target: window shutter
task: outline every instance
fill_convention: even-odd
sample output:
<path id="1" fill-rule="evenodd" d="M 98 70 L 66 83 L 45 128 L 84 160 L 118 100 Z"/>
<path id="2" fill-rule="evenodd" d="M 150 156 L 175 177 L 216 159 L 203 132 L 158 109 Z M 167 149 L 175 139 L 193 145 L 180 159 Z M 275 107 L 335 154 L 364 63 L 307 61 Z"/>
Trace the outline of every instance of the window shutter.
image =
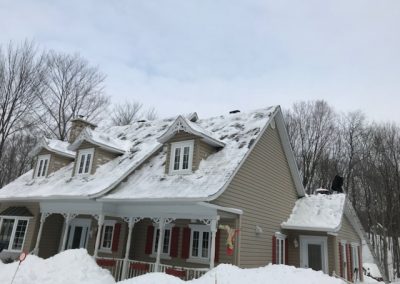
<path id="1" fill-rule="evenodd" d="M 183 227 L 182 245 L 182 247 L 181 258 L 186 259 L 190 258 L 189 257 L 190 244 L 191 234 L 191 230 L 189 227 L 185 227 L 184 229 Z"/>
<path id="2" fill-rule="evenodd" d="M 114 227 L 113 238 L 112 247 L 112 251 L 114 252 L 118 251 L 119 240 L 121 228 L 121 223 L 116 223 Z"/>
<path id="3" fill-rule="evenodd" d="M 348 244 L 346 244 L 346 253 L 347 269 L 347 280 L 350 281 L 351 281 L 351 266 L 350 261 L 351 263 L 350 250 L 350 245 Z"/>
<path id="4" fill-rule="evenodd" d="M 274 234 L 272 237 L 272 264 L 276 264 L 276 237 Z"/>
<path id="5" fill-rule="evenodd" d="M 339 258 L 339 270 L 340 276 L 343 278 L 344 277 L 343 272 L 343 262 L 342 247 L 341 243 L 339 241 L 338 245 L 339 253 L 338 252 Z"/>
<path id="6" fill-rule="evenodd" d="M 215 262 L 219 262 L 220 246 L 221 235 L 221 231 L 219 228 L 216 233 L 215 246 L 215 256 L 214 260 Z"/>
<path id="7" fill-rule="evenodd" d="M 152 249 L 154 233 L 154 226 L 151 225 L 147 227 L 146 243 L 145 248 L 145 254 L 150 254 L 152 253 Z"/>
<path id="8" fill-rule="evenodd" d="M 352 248 L 350 244 L 349 244 L 350 260 L 349 259 L 350 263 L 350 279 L 349 279 L 352 283 L 353 279 L 353 261 Z"/>
<path id="9" fill-rule="evenodd" d="M 359 268 L 359 278 L 362 283 L 364 279 L 363 274 L 362 257 L 362 248 L 360 245 L 358 248 L 358 252 Z"/>
<path id="10" fill-rule="evenodd" d="M 287 265 L 288 263 L 288 246 L 289 248 L 288 243 L 288 238 L 286 238 L 285 241 L 285 263 L 283 263 Z"/>
<path id="11" fill-rule="evenodd" d="M 170 256 L 173 257 L 177 257 L 178 255 L 178 248 L 179 236 L 180 228 L 178 227 L 174 227 L 172 228 L 171 237 L 171 241 Z"/>

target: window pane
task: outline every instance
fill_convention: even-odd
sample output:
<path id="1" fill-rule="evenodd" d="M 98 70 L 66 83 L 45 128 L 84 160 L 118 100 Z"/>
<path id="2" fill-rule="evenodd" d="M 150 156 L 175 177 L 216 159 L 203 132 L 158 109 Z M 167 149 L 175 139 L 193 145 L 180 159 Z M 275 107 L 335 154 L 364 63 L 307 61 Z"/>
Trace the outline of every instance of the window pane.
<path id="1" fill-rule="evenodd" d="M 14 219 L 3 219 L 2 228 L 1 226 L 0 235 L 0 242 L 5 245 L 5 249 L 8 249 L 9 247 L 10 240 L 14 224 Z"/>
<path id="2" fill-rule="evenodd" d="M 164 231 L 164 237 L 163 248 L 162 253 L 167 254 L 169 253 L 169 246 L 170 234 L 170 230 L 168 229 Z"/>
<path id="3" fill-rule="evenodd" d="M 46 174 L 48 163 L 48 159 L 47 159 L 45 160 L 44 161 L 44 166 L 43 167 L 41 176 L 45 176 Z"/>
<path id="4" fill-rule="evenodd" d="M 21 250 L 22 248 L 23 243 L 26 231 L 28 221 L 26 220 L 19 220 L 17 224 L 17 227 L 15 233 L 14 241 L 12 247 L 13 250 Z"/>
<path id="5" fill-rule="evenodd" d="M 79 173 L 83 173 L 84 164 L 86 156 L 87 155 L 81 155 L 79 167 L 78 173 L 81 174 Z"/>
<path id="6" fill-rule="evenodd" d="M 181 149 L 182 148 L 176 148 L 175 150 L 174 165 L 174 170 L 179 170 L 180 157 Z"/>
<path id="7" fill-rule="evenodd" d="M 102 247 L 105 248 L 110 249 L 112 245 L 113 227 L 114 226 L 107 225 L 106 227 L 105 225 L 104 231 Z"/>
<path id="8" fill-rule="evenodd" d="M 202 255 L 200 255 L 204 258 L 208 258 L 209 246 L 209 232 L 203 232 L 202 247 Z"/>
<path id="9" fill-rule="evenodd" d="M 89 168 L 91 159 L 91 154 L 87 154 L 86 157 L 86 161 L 84 173 L 88 173 L 89 172 Z"/>
<path id="10" fill-rule="evenodd" d="M 39 166 L 37 174 L 38 177 L 42 176 L 41 175 L 43 163 L 43 160 L 39 160 Z"/>
<path id="11" fill-rule="evenodd" d="M 192 256 L 194 257 L 198 257 L 199 255 L 199 238 L 200 234 L 199 231 L 193 231 L 193 235 L 192 252 Z"/>
<path id="12" fill-rule="evenodd" d="M 189 151 L 190 147 L 184 147 L 183 160 L 182 170 L 183 169 L 188 169 L 189 165 Z"/>

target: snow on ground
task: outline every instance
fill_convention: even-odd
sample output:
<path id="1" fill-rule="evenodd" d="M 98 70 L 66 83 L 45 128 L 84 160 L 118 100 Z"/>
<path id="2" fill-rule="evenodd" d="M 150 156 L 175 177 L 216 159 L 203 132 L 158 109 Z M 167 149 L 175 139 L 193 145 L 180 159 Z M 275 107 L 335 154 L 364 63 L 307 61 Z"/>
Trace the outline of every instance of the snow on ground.
<path id="1" fill-rule="evenodd" d="M 138 277 L 119 282 L 119 284 L 181 284 L 185 283 L 192 284 L 241 284 L 245 283 L 302 284 L 344 284 L 341 280 L 327 276 L 321 272 L 317 272 L 310 269 L 300 269 L 289 266 L 279 265 L 270 265 L 261 268 L 247 269 L 242 269 L 232 265 L 222 264 L 217 267 L 206 274 L 201 278 L 186 282 L 172 276 L 160 273 L 151 273 Z M 108 271 L 99 267 L 91 256 L 87 254 L 87 250 L 78 249 L 76 250 L 68 250 L 46 260 L 40 258 L 29 254 L 25 260 L 21 265 L 15 279 L 14 284 L 76 284 L 80 283 L 89 284 L 115 284 L 114 280 Z M 17 262 L 10 264 L 2 264 L 0 261 L 0 283 L 11 283 L 11 280 L 18 266 Z"/>
<path id="2" fill-rule="evenodd" d="M 345 194 L 334 194 L 330 195 L 318 194 L 314 195 L 306 196 L 296 201 L 296 203 L 291 215 L 287 221 L 282 223 L 282 228 L 308 228 L 316 230 L 332 231 L 336 231 L 340 229 L 345 202 Z"/>
<path id="3" fill-rule="evenodd" d="M 377 278 L 381 278 L 382 276 L 377 265 L 374 263 L 365 263 L 364 261 L 363 266 L 363 268 L 366 269 L 368 275 L 368 272 L 372 277 Z"/>

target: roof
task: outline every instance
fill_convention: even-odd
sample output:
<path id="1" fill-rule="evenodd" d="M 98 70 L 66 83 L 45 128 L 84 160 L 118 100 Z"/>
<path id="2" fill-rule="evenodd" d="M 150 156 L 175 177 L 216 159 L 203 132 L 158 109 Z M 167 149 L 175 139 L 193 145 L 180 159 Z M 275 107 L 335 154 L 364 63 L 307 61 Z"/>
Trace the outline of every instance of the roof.
<path id="1" fill-rule="evenodd" d="M 31 155 L 36 155 L 43 149 L 44 149 L 62 156 L 74 159 L 75 157 L 75 152 L 68 149 L 69 144 L 68 142 L 54 139 L 42 138 L 33 150 L 32 149 Z"/>
<path id="2" fill-rule="evenodd" d="M 8 208 L 1 212 L 0 215 L 1 216 L 10 216 L 27 217 L 33 217 L 33 214 L 25 207 L 8 207 Z"/>
<path id="3" fill-rule="evenodd" d="M 287 221 L 282 223 L 281 227 L 285 229 L 305 230 L 316 231 L 336 232 L 340 230 L 345 206 L 345 194 L 334 194 L 330 195 L 322 194 L 317 194 L 303 197 L 296 201 L 296 203 L 290 216 Z"/>
<path id="4" fill-rule="evenodd" d="M 167 132 L 176 121 L 182 121 L 183 117 L 179 117 L 175 119 L 164 119 L 145 122 L 138 122 L 125 126 L 117 126 L 94 130 L 86 129 L 83 136 L 91 142 L 125 150 L 123 154 L 101 166 L 90 176 L 72 176 L 73 162 L 43 179 L 32 179 L 32 171 L 28 172 L 9 184 L 0 189 L 0 200 L 24 200 L 28 198 L 32 200 L 55 199 L 86 199 L 104 197 L 101 199 L 111 201 L 154 200 L 161 199 L 161 201 L 175 200 L 187 200 L 204 201 L 213 199 L 224 190 L 240 167 L 264 131 L 277 113 L 281 115 L 279 107 L 270 107 L 250 112 L 231 114 L 198 120 L 194 123 L 184 118 L 185 122 L 193 129 L 224 144 L 223 148 L 201 161 L 199 167 L 193 174 L 185 175 L 168 175 L 164 173 L 166 153 L 158 138 Z M 297 172 L 293 156 L 285 150 L 288 158 L 295 181 Z M 296 186 L 300 197 L 304 194 L 304 188 Z M 277 121 L 277 125 L 285 125 L 281 122 Z"/>
<path id="5" fill-rule="evenodd" d="M 97 126 L 97 125 L 91 122 L 80 117 L 75 117 L 77 118 L 73 118 L 71 121 L 71 122 L 75 122 L 78 121 L 83 122 L 83 123 L 93 127 L 96 128 Z"/>

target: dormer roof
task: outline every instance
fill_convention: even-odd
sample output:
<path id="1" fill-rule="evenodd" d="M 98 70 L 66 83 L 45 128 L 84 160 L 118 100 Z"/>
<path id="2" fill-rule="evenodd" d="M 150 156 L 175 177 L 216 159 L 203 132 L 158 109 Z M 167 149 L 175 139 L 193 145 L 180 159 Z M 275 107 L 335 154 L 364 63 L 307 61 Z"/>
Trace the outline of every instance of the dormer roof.
<path id="1" fill-rule="evenodd" d="M 188 133 L 201 137 L 203 141 L 212 146 L 217 147 L 224 147 L 225 143 L 218 139 L 209 131 L 203 128 L 199 125 L 195 123 L 180 115 L 174 122 L 157 140 L 161 143 L 165 143 L 177 133 L 182 131 Z"/>
<path id="2" fill-rule="evenodd" d="M 44 149 L 46 150 L 65 157 L 74 159 L 75 157 L 75 152 L 69 149 L 68 148 L 69 144 L 68 142 L 54 139 L 50 139 L 43 137 L 39 142 L 34 148 L 30 154 L 34 156 L 40 153 L 41 150 Z"/>
<path id="3" fill-rule="evenodd" d="M 93 130 L 89 128 L 85 128 L 74 142 L 68 148 L 72 150 L 76 151 L 84 141 L 88 142 L 101 148 L 105 150 L 113 153 L 122 154 L 129 150 L 130 143 L 124 141 L 117 138 L 114 138 L 104 133 Z"/>

